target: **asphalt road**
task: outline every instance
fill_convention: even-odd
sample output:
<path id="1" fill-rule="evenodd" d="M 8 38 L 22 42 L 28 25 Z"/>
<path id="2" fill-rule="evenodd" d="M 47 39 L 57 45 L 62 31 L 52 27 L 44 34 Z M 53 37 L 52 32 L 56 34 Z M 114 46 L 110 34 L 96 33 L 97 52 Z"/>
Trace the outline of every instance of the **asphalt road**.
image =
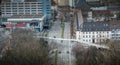
<path id="1" fill-rule="evenodd" d="M 73 56 L 71 51 L 72 47 L 72 45 L 70 41 L 66 41 L 54 40 L 50 40 L 47 42 L 52 43 L 53 43 L 53 42 L 57 44 L 58 46 L 57 45 L 58 53 L 58 65 L 75 65 L 72 63 L 74 63 L 73 59 L 74 61 L 74 56 Z M 62 35 L 61 30 L 62 32 L 61 23 L 58 19 L 57 21 L 55 21 L 53 26 L 52 27 L 49 31 L 48 37 L 62 38 L 61 37 L 61 33 Z M 66 39 L 70 39 L 70 22 L 64 22 L 65 25 L 64 30 L 64 38 Z M 55 54 L 51 55 L 54 56 L 54 55 Z"/>

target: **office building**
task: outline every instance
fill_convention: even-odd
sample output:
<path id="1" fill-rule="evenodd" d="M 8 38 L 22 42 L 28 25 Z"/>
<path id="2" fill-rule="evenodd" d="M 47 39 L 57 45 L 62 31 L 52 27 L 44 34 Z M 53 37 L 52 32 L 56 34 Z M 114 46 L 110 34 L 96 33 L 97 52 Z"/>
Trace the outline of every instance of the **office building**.
<path id="1" fill-rule="evenodd" d="M 47 20 L 51 19 L 51 0 L 3 0 L 1 4 L 2 15 L 1 16 L 5 18 L 6 18 L 7 21 L 4 21 L 12 25 L 12 23 L 17 24 L 20 22 L 20 23 L 23 22 L 21 23 L 26 23 L 26 27 L 33 27 L 40 28 L 41 31 L 43 27 L 42 26 L 50 26 L 49 25 L 50 21 Z M 41 26 L 41 25 L 38 24 L 44 24 Z M 39 22 L 42 21 L 42 23 Z M 35 23 L 36 22 L 38 23 Z"/>

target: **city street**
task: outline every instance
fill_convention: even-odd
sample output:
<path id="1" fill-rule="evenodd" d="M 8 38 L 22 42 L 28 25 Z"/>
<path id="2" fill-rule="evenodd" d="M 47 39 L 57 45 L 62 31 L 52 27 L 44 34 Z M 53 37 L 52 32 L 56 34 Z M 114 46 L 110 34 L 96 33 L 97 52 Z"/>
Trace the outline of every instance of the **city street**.
<path id="1" fill-rule="evenodd" d="M 70 41 L 66 41 L 54 40 L 50 40 L 47 42 L 51 43 L 54 42 L 58 44 L 59 45 L 58 48 L 57 47 L 59 53 L 58 54 L 58 62 L 57 60 L 58 64 L 62 65 L 75 65 L 71 63 L 74 63 L 73 59 L 74 61 L 74 57 L 73 57 L 71 52 L 72 46 L 71 42 Z M 61 38 L 62 38 L 61 34 L 62 36 L 62 31 L 61 22 L 58 20 L 54 22 L 52 27 L 49 31 L 48 37 Z M 65 28 L 64 26 L 64 33 L 63 38 L 66 39 L 70 39 L 70 22 L 64 22 L 65 26 L 64 24 Z M 62 61 L 62 64 L 61 63 Z"/>

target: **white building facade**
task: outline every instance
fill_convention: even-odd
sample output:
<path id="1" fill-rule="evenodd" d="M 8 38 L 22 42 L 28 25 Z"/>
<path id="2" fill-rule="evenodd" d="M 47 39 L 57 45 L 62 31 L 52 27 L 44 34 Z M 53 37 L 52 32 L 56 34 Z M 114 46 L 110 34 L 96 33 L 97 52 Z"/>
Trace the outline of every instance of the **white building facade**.
<path id="1" fill-rule="evenodd" d="M 87 32 L 89 31 L 84 32 L 80 31 L 76 31 L 76 38 L 77 40 L 81 40 L 85 42 L 97 43 L 106 41 L 106 40 L 111 38 L 111 31 L 91 31 Z"/>
<path id="2" fill-rule="evenodd" d="M 111 38 L 113 40 L 120 40 L 120 28 L 114 28 L 116 29 L 112 29 Z"/>
<path id="3" fill-rule="evenodd" d="M 111 32 L 107 22 L 103 23 L 105 22 L 84 22 L 82 28 L 81 28 L 77 31 L 76 32 L 76 38 L 77 40 L 81 40 L 85 42 L 97 43 L 104 42 L 108 39 L 111 39 Z"/>

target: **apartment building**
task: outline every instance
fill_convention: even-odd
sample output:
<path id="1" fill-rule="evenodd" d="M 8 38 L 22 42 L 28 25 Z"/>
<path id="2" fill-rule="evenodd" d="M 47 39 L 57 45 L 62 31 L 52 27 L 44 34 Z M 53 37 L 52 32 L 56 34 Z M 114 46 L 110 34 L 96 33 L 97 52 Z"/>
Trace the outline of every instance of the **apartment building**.
<path id="1" fill-rule="evenodd" d="M 106 40 L 111 38 L 111 31 L 109 26 L 109 22 L 85 22 L 81 25 L 83 26 L 79 28 L 76 32 L 76 39 L 81 40 L 85 42 L 97 43 L 106 41 Z"/>
<path id="2" fill-rule="evenodd" d="M 108 39 L 116 40 L 120 40 L 120 23 L 119 23 L 120 21 L 118 20 L 117 19 L 118 15 L 120 12 L 120 7 L 118 6 L 108 6 L 94 7 L 92 6 L 84 0 L 79 0 L 75 6 L 76 8 L 74 12 L 75 12 L 75 22 L 77 23 L 76 26 L 76 39 L 81 40 L 85 42 L 97 43 L 102 42 L 103 42 Z M 98 2 L 102 0 L 87 0 L 90 2 L 94 1 Z M 118 22 L 115 22 L 116 21 Z"/>
<path id="3" fill-rule="evenodd" d="M 52 14 L 51 11 L 51 0 L 3 0 L 1 4 L 1 8 L 2 12 L 1 16 L 4 18 L 6 18 L 7 21 L 4 22 L 7 22 L 6 26 L 7 24 L 8 28 L 15 27 L 17 26 L 15 25 L 20 24 L 16 27 L 21 26 L 24 26 L 24 28 L 31 28 L 31 27 L 35 29 L 39 29 L 37 30 L 42 31 L 43 27 L 45 26 L 49 27 L 49 25 L 50 21 L 47 20 L 50 20 L 52 15 L 50 14 Z"/>
<path id="4" fill-rule="evenodd" d="M 37 2 L 38 1 L 34 2 L 36 1 L 31 2 L 27 2 L 25 1 L 24 3 L 24 0 L 19 0 L 21 1 L 17 0 L 13 1 L 15 0 L 11 0 L 11 2 L 7 1 L 9 2 L 5 1 L 2 1 L 1 6 L 2 13 L 2 17 L 9 17 L 13 15 L 17 15 L 21 14 L 19 15 L 26 14 L 32 14 L 33 15 L 38 14 L 42 14 L 49 15 L 50 17 L 51 13 L 51 7 L 50 0 L 48 0 L 46 3 L 46 0 L 42 0 Z"/>
<path id="5" fill-rule="evenodd" d="M 111 34 L 111 39 L 114 40 L 120 40 L 120 20 L 111 20 L 110 22 Z"/>

